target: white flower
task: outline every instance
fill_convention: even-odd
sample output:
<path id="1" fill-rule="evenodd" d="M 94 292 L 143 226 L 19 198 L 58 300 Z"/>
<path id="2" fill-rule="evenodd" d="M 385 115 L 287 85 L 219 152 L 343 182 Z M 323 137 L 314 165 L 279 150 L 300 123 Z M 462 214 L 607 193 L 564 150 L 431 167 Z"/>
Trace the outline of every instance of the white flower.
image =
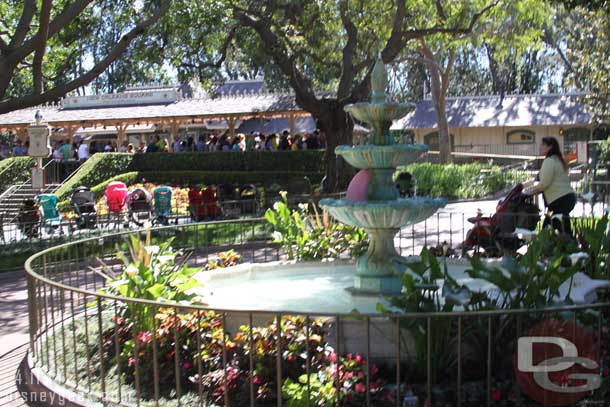
<path id="1" fill-rule="evenodd" d="M 124 271 L 129 277 L 133 277 L 138 274 L 138 268 L 132 264 L 131 264 L 127 266 Z"/>
<path id="2" fill-rule="evenodd" d="M 145 221 L 143 225 L 144 229 L 146 230 L 150 230 L 152 227 L 152 223 L 149 221 Z"/>
<path id="3" fill-rule="evenodd" d="M 536 232 L 523 228 L 516 228 L 513 234 L 518 238 L 525 241 L 531 241 L 536 236 Z"/>
<path id="4" fill-rule="evenodd" d="M 287 198 L 287 196 L 288 192 L 286 191 L 280 191 L 279 194 L 282 198 L 284 200 L 288 199 Z"/>
<path id="5" fill-rule="evenodd" d="M 584 252 L 578 252 L 570 255 L 569 257 L 573 266 L 577 264 L 582 260 L 588 259 L 588 254 Z"/>
<path id="6" fill-rule="evenodd" d="M 160 264 L 164 264 L 173 262 L 174 258 L 174 255 L 161 255 L 163 256 L 158 256 L 157 259 L 158 260 Z"/>
<path id="7" fill-rule="evenodd" d="M 160 248 L 158 247 L 160 246 L 152 245 L 150 246 L 145 246 L 145 251 L 146 249 L 147 254 L 155 254 L 159 253 Z"/>

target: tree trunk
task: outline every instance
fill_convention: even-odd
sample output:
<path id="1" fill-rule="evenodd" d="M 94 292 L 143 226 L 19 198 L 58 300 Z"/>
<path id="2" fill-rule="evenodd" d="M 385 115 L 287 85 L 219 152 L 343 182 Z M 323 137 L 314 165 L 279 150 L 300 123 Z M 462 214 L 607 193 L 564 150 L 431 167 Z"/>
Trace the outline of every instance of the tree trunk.
<path id="1" fill-rule="evenodd" d="M 324 187 L 324 192 L 336 192 L 345 190 L 356 170 L 352 167 L 342 158 L 335 155 L 335 148 L 340 145 L 352 145 L 352 132 L 354 123 L 350 116 L 343 109 L 344 105 L 335 100 L 324 100 L 320 116 L 316 118 L 321 131 L 325 133 L 326 139 L 326 149 L 324 157 L 326 172 L 326 179 Z"/>
<path id="2" fill-rule="evenodd" d="M 438 125 L 439 145 L 440 163 L 448 163 L 452 162 L 451 147 L 451 143 L 449 129 L 446 112 L 446 105 L 444 101 L 438 101 L 435 105 L 435 107 Z"/>

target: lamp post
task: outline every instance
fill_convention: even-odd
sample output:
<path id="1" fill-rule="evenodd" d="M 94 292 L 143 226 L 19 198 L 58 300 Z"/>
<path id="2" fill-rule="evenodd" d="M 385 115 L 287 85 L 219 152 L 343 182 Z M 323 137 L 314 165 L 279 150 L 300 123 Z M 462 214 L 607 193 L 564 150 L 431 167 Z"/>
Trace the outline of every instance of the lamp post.
<path id="1" fill-rule="evenodd" d="M 28 151 L 28 155 L 37 159 L 37 165 L 32 170 L 32 174 L 31 178 L 32 182 L 32 188 L 38 190 L 44 189 L 45 185 L 45 178 L 44 169 L 42 165 L 42 159 L 51 156 L 50 135 L 50 129 L 48 124 L 42 122 L 42 116 L 40 111 L 36 111 L 35 118 L 35 124 L 31 125 L 27 129 L 30 143 Z"/>

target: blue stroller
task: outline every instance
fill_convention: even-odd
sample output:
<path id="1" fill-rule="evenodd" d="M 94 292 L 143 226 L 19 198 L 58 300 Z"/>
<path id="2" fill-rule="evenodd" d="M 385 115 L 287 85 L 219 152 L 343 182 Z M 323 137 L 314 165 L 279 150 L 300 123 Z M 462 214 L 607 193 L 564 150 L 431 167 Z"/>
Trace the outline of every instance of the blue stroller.
<path id="1" fill-rule="evenodd" d="M 171 214 L 172 209 L 171 205 L 172 195 L 172 189 L 167 186 L 159 186 L 153 190 L 154 202 L 154 209 L 155 217 L 153 223 L 156 223 L 164 225 L 168 225 Z"/>

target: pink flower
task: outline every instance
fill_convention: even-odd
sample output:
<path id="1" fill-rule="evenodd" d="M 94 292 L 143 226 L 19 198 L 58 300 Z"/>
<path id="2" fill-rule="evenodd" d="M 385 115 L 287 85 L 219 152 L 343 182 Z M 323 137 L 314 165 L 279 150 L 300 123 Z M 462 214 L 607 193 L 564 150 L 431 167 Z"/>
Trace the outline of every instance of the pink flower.
<path id="1" fill-rule="evenodd" d="M 188 370 L 192 367 L 190 363 L 188 362 L 184 362 L 182 366 L 184 370 Z"/>
<path id="2" fill-rule="evenodd" d="M 329 356 L 329 360 L 332 362 L 336 362 L 337 360 L 337 356 L 335 352 L 331 352 Z"/>
<path id="3" fill-rule="evenodd" d="M 359 371 L 358 374 L 358 378 L 362 378 L 364 377 L 364 373 L 361 371 Z"/>
<path id="4" fill-rule="evenodd" d="M 258 376 L 254 376 L 253 379 L 253 384 L 256 385 L 260 385 L 261 383 L 261 378 Z"/>
<path id="5" fill-rule="evenodd" d="M 500 401 L 502 398 L 502 394 L 500 389 L 496 388 L 495 387 L 492 391 L 492 399 L 495 401 Z"/>
<path id="6" fill-rule="evenodd" d="M 130 367 L 135 365 L 136 362 L 135 359 L 136 358 L 130 357 L 128 359 L 128 366 L 130 366 Z"/>
<path id="7" fill-rule="evenodd" d="M 365 385 L 361 383 L 357 383 L 355 386 L 355 388 L 356 392 L 361 393 L 367 392 L 366 391 L 366 387 Z"/>
<path id="8" fill-rule="evenodd" d="M 361 363 L 363 360 L 362 356 L 360 354 L 356 354 L 355 359 L 355 360 L 357 363 Z"/>
<path id="9" fill-rule="evenodd" d="M 145 344 L 151 341 L 152 339 L 152 334 L 148 331 L 142 331 L 136 336 L 136 340 L 141 344 Z"/>

